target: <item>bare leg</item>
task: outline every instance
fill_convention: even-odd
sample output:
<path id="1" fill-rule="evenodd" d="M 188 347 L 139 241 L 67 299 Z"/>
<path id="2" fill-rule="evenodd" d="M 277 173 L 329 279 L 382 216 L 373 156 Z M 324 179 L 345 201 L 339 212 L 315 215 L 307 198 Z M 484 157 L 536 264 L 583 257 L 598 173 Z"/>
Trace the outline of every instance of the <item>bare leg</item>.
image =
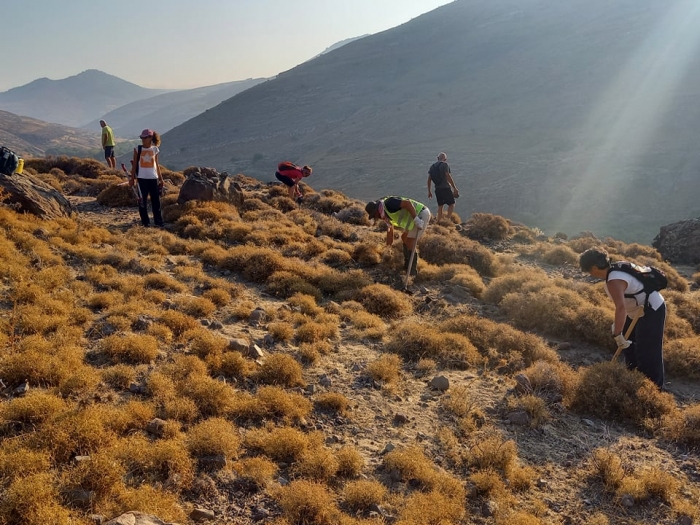
<path id="1" fill-rule="evenodd" d="M 438 206 L 438 210 L 437 219 L 438 223 L 442 220 L 443 206 Z"/>
<path id="2" fill-rule="evenodd" d="M 296 186 L 293 185 L 288 187 L 288 194 L 290 199 L 294 200 L 295 198 Z"/>
<path id="3" fill-rule="evenodd" d="M 456 205 L 452 204 L 448 206 L 447 215 L 448 220 L 450 217 L 451 219 L 452 212 L 453 214 L 454 206 Z"/>

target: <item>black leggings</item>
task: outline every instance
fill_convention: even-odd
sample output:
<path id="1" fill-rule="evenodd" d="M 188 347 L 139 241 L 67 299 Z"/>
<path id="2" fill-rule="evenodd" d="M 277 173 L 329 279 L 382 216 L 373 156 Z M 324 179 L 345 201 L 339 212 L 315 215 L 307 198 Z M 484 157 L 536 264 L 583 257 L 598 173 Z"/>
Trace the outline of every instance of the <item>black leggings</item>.
<path id="1" fill-rule="evenodd" d="M 141 194 L 141 205 L 139 206 L 139 210 L 142 226 L 149 226 L 150 222 L 148 212 L 147 203 L 148 197 L 150 194 L 154 221 L 156 226 L 163 226 L 163 221 L 161 213 L 160 192 L 157 179 L 152 179 L 138 178 L 137 180 Z"/>
<path id="2" fill-rule="evenodd" d="M 644 374 L 661 388 L 664 384 L 663 343 L 663 336 L 666 314 L 666 306 L 664 302 L 657 310 L 653 310 L 650 305 L 644 308 L 644 316 L 639 319 L 629 339 L 634 343 L 623 351 L 628 368 L 638 370 Z M 623 333 L 625 333 L 632 319 L 627 318 Z"/>

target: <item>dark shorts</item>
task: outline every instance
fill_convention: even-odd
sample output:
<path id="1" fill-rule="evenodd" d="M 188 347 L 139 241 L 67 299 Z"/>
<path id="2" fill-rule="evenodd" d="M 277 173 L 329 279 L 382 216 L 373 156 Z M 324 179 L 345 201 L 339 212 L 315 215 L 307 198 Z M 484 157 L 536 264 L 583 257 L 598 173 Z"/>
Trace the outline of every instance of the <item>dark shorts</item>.
<path id="1" fill-rule="evenodd" d="M 436 188 L 435 193 L 438 206 L 451 205 L 455 204 L 454 196 L 451 188 Z"/>
<path id="2" fill-rule="evenodd" d="M 114 146 L 106 146 L 104 147 L 105 159 L 115 157 L 114 148 Z"/>
<path id="3" fill-rule="evenodd" d="M 276 172 L 275 177 L 280 181 L 287 186 L 290 187 L 294 186 L 296 183 L 292 178 L 282 175 L 278 172 Z"/>

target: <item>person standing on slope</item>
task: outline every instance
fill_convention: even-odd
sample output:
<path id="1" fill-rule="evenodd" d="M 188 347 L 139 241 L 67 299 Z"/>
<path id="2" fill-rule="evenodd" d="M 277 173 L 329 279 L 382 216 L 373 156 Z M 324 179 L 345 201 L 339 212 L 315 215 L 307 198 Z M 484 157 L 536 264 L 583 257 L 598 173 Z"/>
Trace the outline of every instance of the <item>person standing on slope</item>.
<path id="1" fill-rule="evenodd" d="M 437 162 L 433 163 L 428 170 L 428 176 L 427 183 L 429 199 L 432 199 L 432 194 L 431 183 L 435 183 L 435 193 L 438 206 L 438 210 L 437 219 L 438 223 L 442 220 L 443 208 L 444 204 L 448 206 L 447 213 L 447 219 L 449 220 L 453 212 L 455 204 L 455 198 L 459 197 L 459 192 L 452 178 L 450 168 L 447 162 L 447 156 L 445 152 L 440 152 L 437 158 Z"/>
<path id="2" fill-rule="evenodd" d="M 300 203 L 303 197 L 298 185 L 302 178 L 306 178 L 312 174 L 312 168 L 309 166 L 300 167 L 290 162 L 286 161 L 280 163 L 275 174 L 277 179 L 288 187 L 288 193 L 290 198 Z"/>
<path id="3" fill-rule="evenodd" d="M 152 130 L 144 129 L 141 134 L 142 145 L 138 146 L 134 151 L 131 174 L 129 185 L 133 186 L 137 181 L 142 196 L 139 208 L 141 222 L 144 227 L 148 227 L 150 223 L 147 206 L 148 197 L 150 194 L 154 222 L 157 227 L 163 227 L 164 225 L 161 213 L 160 191 L 164 184 L 158 159 L 160 140 L 159 134 Z"/>
<path id="4" fill-rule="evenodd" d="M 597 278 L 606 280 L 605 291 L 615 304 L 615 315 L 612 332 L 617 345 L 623 349 L 623 353 L 628 368 L 638 370 L 648 377 L 661 389 L 664 384 L 663 337 L 666 315 L 666 305 L 663 297 L 657 290 L 650 293 L 644 292 L 644 284 L 632 274 L 618 269 L 622 263 L 612 263 L 606 251 L 602 249 L 592 248 L 582 253 L 579 260 L 581 270 Z M 629 340 L 625 339 L 624 334 L 635 316 L 638 320 Z"/>
<path id="5" fill-rule="evenodd" d="M 114 135 L 112 129 L 108 126 L 104 120 L 100 120 L 100 125 L 102 128 L 101 140 L 105 158 L 105 159 L 109 168 L 116 169 L 116 160 L 114 151 L 115 143 Z"/>
<path id="6" fill-rule="evenodd" d="M 370 219 L 376 220 L 381 218 L 388 226 L 386 245 L 391 246 L 394 241 L 394 228 L 402 229 L 401 239 L 403 244 L 404 264 L 404 269 L 408 270 L 410 256 L 415 247 L 419 237 L 423 234 L 431 216 L 430 210 L 423 204 L 408 198 L 391 196 L 367 203 L 365 210 L 368 214 Z M 416 252 L 411 266 L 410 275 L 417 275 L 417 265 L 418 255 Z"/>

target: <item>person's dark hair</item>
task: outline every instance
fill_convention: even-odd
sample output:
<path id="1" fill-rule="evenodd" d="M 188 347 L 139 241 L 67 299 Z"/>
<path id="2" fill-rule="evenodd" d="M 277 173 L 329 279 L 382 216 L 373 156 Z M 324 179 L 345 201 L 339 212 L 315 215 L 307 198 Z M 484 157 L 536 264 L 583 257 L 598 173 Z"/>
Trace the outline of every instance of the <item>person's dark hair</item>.
<path id="1" fill-rule="evenodd" d="M 157 147 L 160 146 L 161 142 L 161 140 L 160 135 L 156 132 L 154 131 L 152 135 L 152 144 Z"/>
<path id="2" fill-rule="evenodd" d="M 304 177 L 307 177 L 311 175 L 313 170 L 312 169 L 310 166 L 306 165 L 304 167 L 303 165 L 302 172 Z"/>
<path id="3" fill-rule="evenodd" d="M 373 201 L 369 201 L 366 206 L 365 209 L 368 214 L 370 219 L 372 219 L 376 218 L 376 215 L 378 207 L 377 202 Z"/>
<path id="4" fill-rule="evenodd" d="M 601 269 L 605 269 L 610 267 L 611 262 L 607 252 L 601 248 L 592 248 L 587 250 L 580 255 L 579 262 L 581 270 L 588 273 L 594 267 Z"/>

